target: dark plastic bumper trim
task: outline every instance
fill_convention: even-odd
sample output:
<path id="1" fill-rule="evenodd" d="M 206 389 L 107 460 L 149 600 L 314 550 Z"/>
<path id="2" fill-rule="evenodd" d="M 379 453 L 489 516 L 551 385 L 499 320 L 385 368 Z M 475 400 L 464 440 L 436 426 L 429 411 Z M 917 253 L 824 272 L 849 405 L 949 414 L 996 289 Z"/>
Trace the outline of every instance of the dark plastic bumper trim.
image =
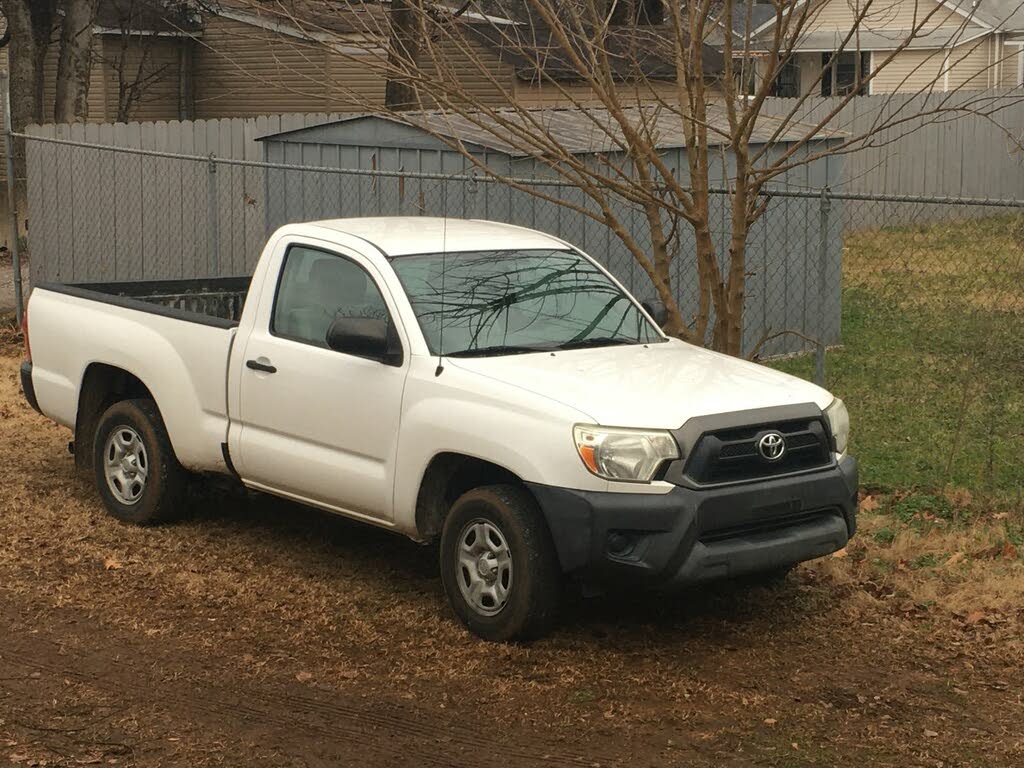
<path id="1" fill-rule="evenodd" d="M 32 364 L 29 360 L 21 363 L 20 372 L 21 384 L 24 396 L 29 405 L 37 412 L 42 413 L 37 400 L 32 379 Z"/>
<path id="2" fill-rule="evenodd" d="M 696 489 L 677 487 L 664 494 L 594 492 L 528 484 L 546 519 L 564 572 L 589 580 L 646 584 L 652 586 L 682 585 L 778 568 L 818 557 L 842 548 L 855 533 L 858 480 L 857 460 L 845 455 L 839 462 L 818 472 L 717 488 Z M 792 515 L 793 525 L 780 526 L 776 524 L 781 515 Z M 737 531 L 733 536 L 716 536 L 716 532 Z"/>

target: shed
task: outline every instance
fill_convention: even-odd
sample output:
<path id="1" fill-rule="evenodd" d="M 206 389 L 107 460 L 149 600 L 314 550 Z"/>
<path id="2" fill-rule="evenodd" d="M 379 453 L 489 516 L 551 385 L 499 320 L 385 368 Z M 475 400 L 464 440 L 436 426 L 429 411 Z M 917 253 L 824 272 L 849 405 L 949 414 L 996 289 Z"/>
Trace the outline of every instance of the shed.
<path id="1" fill-rule="evenodd" d="M 501 130 L 480 128 L 481 119 L 498 125 L 492 118 L 431 111 L 390 116 L 364 115 L 262 137 L 264 160 L 279 167 L 267 168 L 265 197 L 268 231 L 293 221 L 365 215 L 441 215 L 502 221 L 545 231 L 568 240 L 599 260 L 640 297 L 654 295 L 649 279 L 620 240 L 603 224 L 558 203 L 486 178 L 462 155 L 436 136 L 453 138 L 488 167 L 510 178 L 555 181 L 552 170 L 502 137 Z M 838 343 L 840 331 L 841 226 L 831 226 L 822 250 L 818 201 L 808 197 L 775 196 L 749 235 L 744 340 L 748 353 L 763 338 L 789 329 L 803 335 L 781 335 L 762 347 L 762 354 L 783 354 L 807 349 L 807 339 L 823 336 L 828 344 Z M 614 155 L 617 147 L 604 126 L 615 125 L 604 109 L 547 109 L 530 111 L 530 119 L 580 158 Z M 685 311 L 696 306 L 698 286 L 693 231 L 683 223 L 674 240 L 674 287 Z M 678 120 L 652 109 L 643 118 L 654 121 L 663 158 L 682 177 L 688 173 L 684 138 Z M 781 185 L 807 190 L 839 185 L 841 169 L 839 157 L 821 157 L 782 176 Z M 753 143 L 772 141 L 770 152 L 783 154 L 804 132 L 791 128 L 772 138 L 780 126 L 774 118 L 764 117 L 755 129 Z M 727 195 L 712 195 L 714 234 L 721 255 L 727 253 L 729 204 Z M 542 187 L 543 194 L 597 210 L 582 190 L 558 184 Z M 647 229 L 643 214 L 623 201 L 616 212 L 642 243 Z M 723 146 L 712 172 L 725 185 L 730 156 Z M 802 152 L 815 155 L 836 138 L 827 134 L 803 146 Z M 709 120 L 725 122 L 723 109 L 711 107 Z M 503 119 L 524 119 L 521 112 L 510 110 Z"/>

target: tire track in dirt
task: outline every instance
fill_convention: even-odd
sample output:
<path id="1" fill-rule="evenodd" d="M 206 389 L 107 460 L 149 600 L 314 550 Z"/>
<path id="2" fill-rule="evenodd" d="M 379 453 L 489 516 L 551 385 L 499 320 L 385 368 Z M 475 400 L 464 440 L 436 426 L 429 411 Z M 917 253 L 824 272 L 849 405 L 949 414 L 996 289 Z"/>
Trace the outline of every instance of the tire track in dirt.
<path id="1" fill-rule="evenodd" d="M 404 709 L 405 705 L 361 699 L 357 705 L 340 701 L 338 692 L 318 691 L 308 694 L 280 690 L 268 691 L 232 685 L 229 692 L 211 680 L 168 679 L 145 664 L 149 654 L 121 638 L 107 637 L 107 645 L 89 642 L 84 647 L 112 649 L 83 656 L 63 649 L 51 640 L 10 632 L 10 623 L 0 614 L 0 665 L 66 678 L 105 691 L 128 707 L 156 708 L 191 721 L 201 728 L 208 719 L 234 733 L 244 729 L 266 738 L 271 735 L 279 749 L 301 749 L 315 745 L 316 751 L 331 752 L 334 765 L 347 754 L 354 765 L 405 764 L 446 768 L 453 765 L 492 765 L 496 756 L 512 766 L 543 766 L 618 765 L 620 761 L 606 754 L 572 754 L 564 746 L 547 749 L 544 742 L 520 728 L 486 722 L 486 713 L 480 713 L 468 727 L 451 715 L 436 717 L 414 713 L 394 713 L 384 710 Z M 61 628 L 63 638 L 78 629 L 78 622 Z M 519 737 L 493 739 L 500 728 Z"/>

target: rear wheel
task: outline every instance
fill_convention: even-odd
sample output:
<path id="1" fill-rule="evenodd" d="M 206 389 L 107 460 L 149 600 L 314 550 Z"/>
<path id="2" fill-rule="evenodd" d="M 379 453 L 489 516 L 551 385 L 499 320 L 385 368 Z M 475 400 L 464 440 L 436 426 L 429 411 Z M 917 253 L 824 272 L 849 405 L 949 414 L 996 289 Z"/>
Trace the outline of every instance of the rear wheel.
<path id="1" fill-rule="evenodd" d="M 442 579 L 449 602 L 460 620 L 473 632 L 485 640 L 496 641 L 525 640 L 540 637 L 548 632 L 556 620 L 562 587 L 562 576 L 548 529 L 533 498 L 523 489 L 513 485 L 495 485 L 470 490 L 455 502 L 445 522 L 441 543 L 441 565 Z"/>
<path id="2" fill-rule="evenodd" d="M 181 513 L 186 483 L 186 473 L 176 459 L 159 412 L 154 402 L 148 399 L 132 399 L 112 404 L 101 417 L 95 434 L 93 460 L 96 486 L 108 512 L 118 520 L 143 525 L 164 522 Z"/>

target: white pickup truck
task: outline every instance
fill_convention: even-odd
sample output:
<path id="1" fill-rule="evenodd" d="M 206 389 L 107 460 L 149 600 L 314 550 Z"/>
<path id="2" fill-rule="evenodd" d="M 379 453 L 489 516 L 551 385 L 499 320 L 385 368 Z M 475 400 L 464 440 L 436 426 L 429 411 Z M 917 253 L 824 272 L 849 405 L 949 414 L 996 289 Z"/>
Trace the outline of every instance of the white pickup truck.
<path id="1" fill-rule="evenodd" d="M 105 507 L 118 519 L 144 525 L 179 514 L 188 473 L 222 473 L 260 490 L 391 529 L 423 542 L 439 540 L 441 576 L 452 609 L 470 630 L 492 641 L 536 637 L 552 626 L 565 577 L 666 588 L 737 575 L 784 572 L 795 563 L 842 549 L 856 528 L 857 465 L 847 451 L 849 425 L 845 405 L 824 390 L 797 378 L 668 338 L 656 325 L 665 309 L 657 302 L 638 303 L 599 263 L 556 237 L 499 223 L 433 218 L 363 218 L 288 225 L 271 236 L 250 279 L 36 286 L 29 301 L 22 386 L 31 405 L 73 431 L 76 464 L 92 471 Z"/>

